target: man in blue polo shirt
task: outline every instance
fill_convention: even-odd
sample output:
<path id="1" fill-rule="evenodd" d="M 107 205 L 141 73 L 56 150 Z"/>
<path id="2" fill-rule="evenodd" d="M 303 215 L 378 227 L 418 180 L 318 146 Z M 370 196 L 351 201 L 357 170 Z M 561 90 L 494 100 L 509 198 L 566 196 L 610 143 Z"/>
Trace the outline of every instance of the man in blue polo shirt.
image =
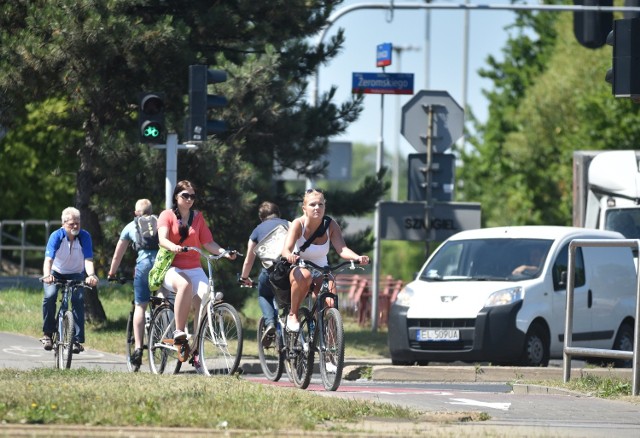
<path id="1" fill-rule="evenodd" d="M 76 208 L 68 207 L 63 210 L 61 215 L 62 227 L 51 234 L 46 247 L 43 269 L 44 296 L 43 301 L 43 336 L 41 340 L 45 350 L 52 350 L 52 335 L 56 330 L 56 304 L 59 286 L 53 284 L 55 280 L 84 280 L 90 287 L 95 287 L 99 281 L 95 273 L 93 259 L 92 240 L 90 235 L 87 231 L 80 228 L 80 212 Z M 71 297 L 72 309 L 75 321 L 75 336 L 73 342 L 73 353 L 77 354 L 84 350 L 82 344 L 85 340 L 84 325 L 84 288 L 79 287 Z"/>

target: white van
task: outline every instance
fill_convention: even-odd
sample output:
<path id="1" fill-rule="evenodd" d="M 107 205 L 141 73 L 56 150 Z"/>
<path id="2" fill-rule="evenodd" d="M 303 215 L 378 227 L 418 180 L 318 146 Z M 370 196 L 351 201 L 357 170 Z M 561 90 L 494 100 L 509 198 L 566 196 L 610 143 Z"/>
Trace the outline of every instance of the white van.
<path id="1" fill-rule="evenodd" d="M 619 239 L 624 237 L 616 232 L 554 226 L 520 226 L 482 229 L 460 232 L 443 243 L 426 262 L 415 279 L 401 291 L 390 311 L 388 327 L 388 341 L 393 365 L 450 361 L 486 362 L 529 366 L 547 366 L 550 358 L 562 358 L 566 308 L 566 279 L 569 243 L 575 239 Z M 632 249 L 623 247 L 578 247 L 576 253 L 573 337 L 572 346 L 623 350 L 632 351 L 635 308 L 636 274 Z M 537 263 L 528 257 L 534 253 L 542 254 Z M 628 365 L 618 360 L 616 366 Z"/>

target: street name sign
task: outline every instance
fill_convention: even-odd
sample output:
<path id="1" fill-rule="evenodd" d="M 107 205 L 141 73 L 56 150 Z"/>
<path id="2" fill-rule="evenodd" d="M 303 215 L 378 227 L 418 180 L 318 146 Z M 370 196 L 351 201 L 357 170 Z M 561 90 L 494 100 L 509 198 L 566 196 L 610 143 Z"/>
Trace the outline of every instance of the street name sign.
<path id="1" fill-rule="evenodd" d="M 377 46 L 376 51 L 376 67 L 384 67 L 392 65 L 392 43 L 382 43 Z"/>
<path id="2" fill-rule="evenodd" d="M 375 94 L 402 94 L 411 95 L 414 91 L 414 75 L 411 73 L 374 73 L 354 72 L 352 75 L 352 93 Z"/>

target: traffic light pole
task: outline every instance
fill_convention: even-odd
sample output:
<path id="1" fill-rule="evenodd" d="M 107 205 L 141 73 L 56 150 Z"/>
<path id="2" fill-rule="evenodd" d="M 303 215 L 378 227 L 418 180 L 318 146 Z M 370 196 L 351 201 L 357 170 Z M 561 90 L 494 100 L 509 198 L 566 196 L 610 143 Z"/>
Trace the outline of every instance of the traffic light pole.
<path id="1" fill-rule="evenodd" d="M 174 188 L 177 183 L 177 154 L 178 150 L 191 149 L 197 149 L 197 145 L 191 144 L 178 144 L 178 137 L 176 133 L 171 133 L 167 135 L 166 145 L 154 145 L 154 148 L 159 149 L 166 149 L 166 163 L 165 186 L 165 209 L 172 209 L 173 200 L 172 197 Z"/>

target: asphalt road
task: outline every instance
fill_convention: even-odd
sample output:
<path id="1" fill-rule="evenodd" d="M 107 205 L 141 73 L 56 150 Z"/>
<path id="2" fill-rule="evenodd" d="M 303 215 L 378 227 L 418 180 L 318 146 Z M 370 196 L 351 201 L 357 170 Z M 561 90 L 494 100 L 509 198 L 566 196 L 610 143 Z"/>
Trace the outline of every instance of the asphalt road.
<path id="1" fill-rule="evenodd" d="M 528 384 L 511 384 L 519 380 L 562 379 L 562 368 L 532 369 L 514 369 L 507 367 L 442 366 L 412 367 L 396 367 L 382 360 L 373 364 L 373 380 L 344 380 L 337 392 L 325 392 L 316 374 L 308 390 L 323 396 L 392 403 L 424 412 L 425 422 L 365 422 L 357 427 L 377 435 L 481 436 L 558 436 L 601 437 L 607 435 L 618 437 L 640 437 L 640 403 L 607 400 Z M 16 334 L 0 333 L 0 366 L 4 368 L 29 369 L 36 367 L 53 367 L 53 353 L 44 351 L 38 339 Z M 127 372 L 123 356 L 88 349 L 79 355 L 74 355 L 72 366 Z M 284 375 L 280 382 L 270 382 L 259 374 L 259 366 L 254 360 L 243 360 L 244 378 L 263 384 L 293 387 Z M 479 421 L 459 422 L 460 413 L 483 414 L 489 420 Z M 348 361 L 345 376 L 357 375 L 356 369 L 367 361 Z M 588 372 L 595 374 L 613 372 L 606 369 L 575 369 L 573 375 Z M 17 434 L 16 430 L 7 431 L 6 427 L 19 427 L 14 425 L 0 425 L 0 434 Z M 630 370 L 622 370 L 622 375 L 630 375 Z"/>

